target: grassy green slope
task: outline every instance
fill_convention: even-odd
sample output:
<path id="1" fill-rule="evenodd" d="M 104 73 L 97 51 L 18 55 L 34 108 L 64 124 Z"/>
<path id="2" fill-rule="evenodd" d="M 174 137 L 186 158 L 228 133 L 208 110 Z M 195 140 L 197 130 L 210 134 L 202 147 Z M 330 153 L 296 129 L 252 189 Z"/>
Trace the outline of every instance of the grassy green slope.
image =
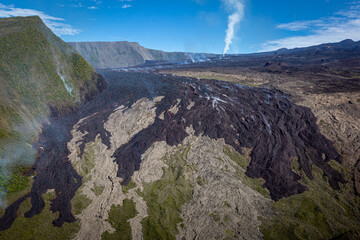
<path id="1" fill-rule="evenodd" d="M 22 190 L 21 181 L 15 181 L 20 171 L 12 165 L 16 164 L 21 166 L 31 164 L 34 160 L 35 153 L 30 144 L 36 139 L 40 124 L 50 113 L 50 109 L 59 114 L 68 112 L 75 108 L 77 104 L 83 102 L 98 91 L 98 76 L 88 62 L 72 48 L 51 32 L 45 25 L 39 17 L 0 18 L 0 190 L 10 191 L 16 191 L 17 187 Z M 12 182 L 17 186 L 12 186 Z"/>
<path id="2" fill-rule="evenodd" d="M 264 239 L 346 239 L 359 239 L 360 235 L 360 199 L 354 192 L 350 167 L 346 162 L 342 165 L 331 159 L 330 165 L 343 174 L 348 183 L 340 185 L 340 190 L 335 190 L 331 188 L 322 170 L 314 165 L 312 169 L 313 180 L 308 179 L 297 162 L 297 159 L 293 159 L 293 170 L 302 177 L 301 182 L 309 189 L 301 194 L 294 195 L 273 203 L 276 213 L 275 217 L 270 219 L 262 218 L 262 223 L 261 230 L 264 235 Z"/>

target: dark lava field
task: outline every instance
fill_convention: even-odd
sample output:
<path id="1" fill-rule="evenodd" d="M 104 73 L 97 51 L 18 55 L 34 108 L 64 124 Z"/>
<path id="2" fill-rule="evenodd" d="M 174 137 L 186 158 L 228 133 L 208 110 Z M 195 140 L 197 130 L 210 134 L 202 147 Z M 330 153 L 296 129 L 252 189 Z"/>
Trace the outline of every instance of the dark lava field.
<path id="1" fill-rule="evenodd" d="M 74 169 L 68 158 L 69 152 L 66 144 L 71 138 L 71 129 L 81 119 L 88 117 L 80 124 L 80 130 L 85 134 L 81 149 L 83 153 L 86 142 L 94 141 L 96 136 L 100 135 L 101 141 L 110 148 L 110 133 L 105 130 L 104 123 L 117 107 L 123 105 L 128 108 L 139 99 L 144 98 L 152 99 L 158 96 L 165 96 L 156 106 L 156 118 L 153 124 L 134 135 L 130 141 L 117 149 L 113 156 L 118 166 L 117 176 L 123 179 L 122 184 L 127 184 L 134 172 L 139 169 L 142 155 L 154 142 L 166 141 L 168 145 L 179 145 L 187 135 L 185 129 L 191 125 L 195 131 L 195 135 L 204 135 L 216 140 L 222 138 L 237 151 L 241 153 L 243 148 L 251 148 L 251 162 L 247 168 L 246 174 L 252 178 L 261 178 L 265 180 L 264 186 L 270 191 L 271 198 L 276 201 L 284 197 L 304 192 L 307 188 L 299 182 L 300 176 L 291 169 L 291 159 L 297 157 L 299 163 L 308 178 L 312 179 L 311 166 L 315 165 L 323 170 L 332 188 L 339 189 L 339 183 L 346 182 L 341 174 L 328 164 L 330 158 L 342 163 L 342 157 L 338 154 L 331 141 L 321 134 L 313 114 L 308 108 L 296 105 L 291 101 L 290 96 L 276 89 L 246 86 L 214 80 L 200 80 L 192 78 L 153 73 L 104 70 L 100 72 L 109 83 L 108 88 L 96 98 L 88 102 L 69 115 L 59 116 L 54 113 L 49 122 L 44 124 L 40 138 L 36 146 L 38 150 L 38 157 L 31 171 L 37 173 L 30 193 L 20 198 L 6 209 L 6 213 L 0 220 L 0 230 L 9 229 L 15 219 L 17 210 L 26 197 L 31 199 L 32 207 L 24 216 L 31 217 L 40 213 L 45 206 L 41 195 L 49 189 L 55 189 L 57 197 L 52 201 L 51 208 L 53 212 L 60 212 L 59 218 L 52 223 L 56 226 L 61 226 L 65 222 L 74 222 L 75 218 L 71 211 L 71 200 L 82 183 L 81 177 Z M 176 105 L 178 109 L 176 114 L 167 111 Z M 159 117 L 164 112 L 164 118 Z"/>

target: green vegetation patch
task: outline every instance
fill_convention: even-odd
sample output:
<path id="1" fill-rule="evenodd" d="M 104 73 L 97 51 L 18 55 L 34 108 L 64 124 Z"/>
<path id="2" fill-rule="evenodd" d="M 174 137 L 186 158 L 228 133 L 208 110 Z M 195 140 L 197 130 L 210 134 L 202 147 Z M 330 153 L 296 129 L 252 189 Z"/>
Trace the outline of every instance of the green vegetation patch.
<path id="1" fill-rule="evenodd" d="M 231 221 L 230 217 L 228 217 L 230 216 L 225 214 L 223 220 L 224 223 L 227 223 Z"/>
<path id="2" fill-rule="evenodd" d="M 0 105 L 0 113 L 1 119 L 6 118 L 8 118 L 13 124 L 17 124 L 21 123 L 21 119 L 22 120 L 20 115 L 15 109 L 11 107 L 7 107 L 2 105 Z"/>
<path id="3" fill-rule="evenodd" d="M 95 142 L 87 143 L 85 146 L 84 152 L 82 156 L 80 161 L 79 161 L 74 165 L 80 175 L 83 177 L 82 180 L 83 185 L 87 181 L 89 181 L 92 177 L 90 174 L 95 165 L 95 149 L 96 143 L 100 140 L 96 139 Z M 87 198 L 82 192 L 84 185 L 78 189 L 75 195 L 71 201 L 72 212 L 76 215 L 81 213 L 85 209 L 92 203 L 92 199 Z M 96 194 L 102 195 L 101 194 L 104 188 L 105 187 L 95 185 L 92 190 Z"/>
<path id="4" fill-rule="evenodd" d="M 79 214 L 85 209 L 92 203 L 92 200 L 88 198 L 81 192 L 81 187 L 77 192 L 76 194 L 71 201 L 71 205 L 73 214 L 77 215 L 78 214 Z"/>
<path id="5" fill-rule="evenodd" d="M 87 143 L 85 146 L 84 153 L 79 161 L 74 165 L 80 175 L 83 177 L 82 182 L 83 184 L 87 181 L 91 180 L 92 176 L 90 174 L 95 165 L 95 147 L 98 140 L 97 138 L 95 142 Z M 72 212 L 76 215 L 81 213 L 85 209 L 92 203 L 92 200 L 88 198 L 82 193 L 83 186 L 78 189 L 75 195 L 71 201 Z M 91 189 L 95 194 L 97 196 L 101 195 L 104 189 L 104 186 L 100 186 L 94 185 L 94 189 Z"/>
<path id="6" fill-rule="evenodd" d="M 80 226 L 78 222 L 70 223 L 64 223 L 62 227 L 55 227 L 51 224 L 58 217 L 58 213 L 53 213 L 50 209 L 50 204 L 51 200 L 55 198 L 55 192 L 51 192 L 42 195 L 45 203 L 45 206 L 43 210 L 40 214 L 30 218 L 25 218 L 24 213 L 31 209 L 31 204 L 30 199 L 26 199 L 21 205 L 17 213 L 18 216 L 14 222 L 11 228 L 0 232 L 0 239 L 7 239 L 28 240 L 39 239 L 37 240 L 45 239 L 72 239 L 80 229 Z"/>
<path id="7" fill-rule="evenodd" d="M 312 167 L 313 180 L 308 179 L 304 173 L 300 169 L 296 159 L 292 159 L 293 170 L 302 177 L 301 183 L 309 189 L 303 193 L 284 198 L 273 204 L 277 213 L 274 218 L 270 219 L 266 218 L 261 218 L 262 223 L 261 227 L 261 231 L 264 235 L 264 239 L 328 239 L 352 233 L 350 235 L 360 237 L 360 198 L 356 196 L 353 188 L 351 185 L 351 179 L 349 166 L 341 165 L 334 161 L 330 161 L 330 164 L 341 170 L 345 177 L 350 183 L 345 185 L 341 185 L 340 190 L 333 190 L 330 186 L 321 169 L 315 166 Z"/>
<path id="8" fill-rule="evenodd" d="M 229 208 L 231 208 L 231 205 L 226 201 L 225 200 L 223 206 Z"/>
<path id="9" fill-rule="evenodd" d="M 76 103 L 83 101 L 85 96 L 96 89 L 95 81 L 97 81 L 96 75 L 90 65 L 68 45 L 55 35 L 48 29 L 39 17 L 17 17 L 0 19 L 0 145 L 0 158 L 4 158 L 4 154 L 12 143 L 23 146 L 30 145 L 36 140 L 40 127 L 38 120 L 46 118 L 50 113 L 50 106 L 59 113 L 70 112 L 76 107 Z M 27 180 L 18 172 L 6 169 L 1 171 L 0 188 L 5 189 L 8 194 L 24 189 Z M 23 147 L 14 150 L 6 159 L 9 163 L 16 162 L 23 157 L 16 157 Z M 72 96 L 67 90 L 59 74 L 60 72 L 64 77 L 64 81 L 72 87 Z M 36 158 L 24 162 L 32 164 Z"/>
<path id="10" fill-rule="evenodd" d="M 187 158 L 191 145 L 183 145 L 178 147 L 175 153 L 165 156 L 162 160 L 170 167 L 166 168 L 163 168 L 163 175 L 161 179 L 151 183 L 143 183 L 144 191 L 139 193 L 147 203 L 149 216 L 142 220 L 144 239 L 175 239 L 175 237 L 178 232 L 177 225 L 183 221 L 180 216 L 183 204 L 184 204 L 192 198 L 193 184 L 194 180 L 189 177 L 188 173 L 194 170 L 193 166 L 188 165 Z"/>
<path id="11" fill-rule="evenodd" d="M 331 132 L 332 128 L 332 126 L 324 121 L 325 120 L 320 120 L 319 122 L 319 126 L 321 130 L 322 130 L 326 133 L 327 133 Z"/>
<path id="12" fill-rule="evenodd" d="M 214 220 L 216 222 L 220 222 L 221 218 L 220 217 L 217 213 L 213 212 L 208 215 L 213 219 L 211 220 Z"/>
<path id="13" fill-rule="evenodd" d="M 80 161 L 75 164 L 75 166 L 79 174 L 83 177 L 87 176 L 95 166 L 95 146 L 98 140 L 98 138 L 95 142 L 87 143 L 85 146 L 84 152 L 82 156 Z"/>
<path id="14" fill-rule="evenodd" d="M 132 180 L 131 179 L 127 185 L 123 185 L 122 188 L 123 193 L 126 194 L 127 194 L 129 190 L 134 188 L 136 187 L 136 183 Z"/>
<path id="15" fill-rule="evenodd" d="M 226 229 L 226 235 L 225 239 L 235 239 L 235 235 L 234 231 L 230 230 L 231 229 Z"/>
<path id="16" fill-rule="evenodd" d="M 107 220 L 115 229 L 115 233 L 110 233 L 106 230 L 102 235 L 102 239 L 107 240 L 131 240 L 132 238 L 131 224 L 127 221 L 133 218 L 138 214 L 136 210 L 136 206 L 132 199 L 124 199 L 123 202 L 122 206 L 118 205 L 117 206 L 113 205 L 110 210 L 109 214 L 109 218 Z"/>
<path id="17" fill-rule="evenodd" d="M 0 191 L 4 191 L 8 193 L 14 193 L 23 190 L 27 188 L 29 184 L 29 177 L 25 176 L 25 175 L 29 170 L 29 165 L 21 164 L 12 164 L 14 165 L 9 168 L 9 172 L 11 172 L 10 176 L 6 176 L 0 175 Z"/>
<path id="18" fill-rule="evenodd" d="M 259 178 L 251 178 L 249 177 L 245 174 L 247 167 L 251 161 L 250 152 L 251 154 L 251 149 L 249 149 L 243 148 L 243 154 L 241 154 L 236 151 L 231 147 L 227 145 L 224 149 L 224 153 L 234 162 L 239 166 L 235 166 L 237 177 L 239 178 L 247 185 L 258 192 L 267 197 L 270 197 L 270 193 L 267 189 L 263 187 L 264 181 L 263 179 Z"/>
<path id="19" fill-rule="evenodd" d="M 203 178 L 199 176 L 196 178 L 196 183 L 200 186 L 202 186 L 206 184 L 206 179 Z"/>
<path id="20" fill-rule="evenodd" d="M 5 103 L 5 107 L 12 107 L 16 113 L 22 112 L 14 102 L 24 106 L 28 111 L 20 119 L 27 118 L 33 119 L 47 114 L 47 108 L 46 104 L 75 105 L 71 95 L 67 93 L 65 87 L 57 73 L 57 63 L 54 58 L 65 59 L 66 51 L 63 52 L 56 48 L 55 41 L 62 41 L 55 36 L 49 37 L 50 30 L 41 27 L 43 24 L 40 19 L 35 18 L 17 18 L 11 22 L 6 18 L 1 20 L 9 23 L 2 29 L 19 27 L 19 31 L 11 32 L 0 39 L 0 78 L 3 82 L 8 95 L 0 100 Z M 59 65 L 67 65 L 67 62 L 60 62 Z M 8 100 L 10 96 L 12 101 Z"/>
<path id="21" fill-rule="evenodd" d="M 100 185 L 94 185 L 94 186 L 91 190 L 93 191 L 96 196 L 100 196 L 102 194 L 105 187 L 106 186 Z"/>
<path id="22" fill-rule="evenodd" d="M 5 212 L 5 208 L 2 208 L 10 205 L 13 203 L 21 197 L 29 193 L 30 193 L 34 180 L 30 177 L 28 177 L 27 185 L 22 189 L 18 191 L 6 194 L 6 198 L 5 196 L 4 199 L 2 199 L 5 205 L 4 206 L 0 206 L 0 218 Z"/>
<path id="23" fill-rule="evenodd" d="M 93 73 L 93 70 L 91 66 L 81 55 L 77 53 L 73 53 L 72 55 L 71 53 L 71 62 L 73 67 L 73 71 L 77 79 L 84 80 L 88 82 L 91 82 Z"/>
<path id="24" fill-rule="evenodd" d="M 241 167 L 246 170 L 247 168 L 247 167 L 251 161 L 251 158 L 247 155 L 246 154 L 242 155 L 240 154 L 236 151 L 228 146 L 227 145 L 224 149 L 224 153 L 232 160 Z"/>

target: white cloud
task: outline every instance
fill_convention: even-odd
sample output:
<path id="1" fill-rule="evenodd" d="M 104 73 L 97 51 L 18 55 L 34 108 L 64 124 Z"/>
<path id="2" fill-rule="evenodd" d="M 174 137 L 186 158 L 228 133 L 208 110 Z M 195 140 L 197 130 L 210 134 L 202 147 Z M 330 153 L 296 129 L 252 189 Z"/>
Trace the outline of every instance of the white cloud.
<path id="1" fill-rule="evenodd" d="M 283 24 L 278 25 L 277 28 L 292 31 L 296 31 L 307 30 L 314 26 L 323 22 L 322 20 L 311 20 L 307 21 L 297 21 L 289 23 Z"/>
<path id="2" fill-rule="evenodd" d="M 43 21 L 55 34 L 59 36 L 66 35 L 75 35 L 77 34 L 81 31 L 77 29 L 74 29 L 71 25 L 65 24 L 59 21 L 64 21 L 64 19 L 50 16 L 40 11 L 29 9 L 16 8 L 12 5 L 7 6 L 0 3 L 0 18 L 13 17 L 20 16 L 24 17 L 29 16 L 39 16 Z"/>
<path id="3" fill-rule="evenodd" d="M 195 2 L 199 5 L 203 5 L 208 1 L 206 0 L 192 0 Z"/>
<path id="4" fill-rule="evenodd" d="M 73 4 L 69 5 L 70 7 L 77 8 L 86 8 L 91 10 L 98 9 L 99 9 L 99 7 L 102 3 L 102 1 L 100 0 L 91 0 L 91 2 L 84 3 L 84 1 L 80 0 L 74 0 L 78 3 L 77 4 Z"/>
<path id="5" fill-rule="evenodd" d="M 125 4 L 121 7 L 124 9 L 132 7 L 133 6 L 129 4 Z"/>
<path id="6" fill-rule="evenodd" d="M 73 4 L 72 7 L 79 8 L 80 8 L 84 7 L 80 1 L 78 4 Z"/>
<path id="7" fill-rule="evenodd" d="M 297 21 L 278 25 L 277 28 L 295 32 L 299 31 L 303 31 L 303 35 L 294 36 L 265 42 L 262 46 L 261 51 L 270 51 L 282 48 L 288 48 L 305 47 L 325 43 L 341 41 L 345 39 L 352 39 L 356 41 L 360 40 L 360 2 L 354 2 L 348 9 L 337 12 L 331 17 L 305 21 Z"/>

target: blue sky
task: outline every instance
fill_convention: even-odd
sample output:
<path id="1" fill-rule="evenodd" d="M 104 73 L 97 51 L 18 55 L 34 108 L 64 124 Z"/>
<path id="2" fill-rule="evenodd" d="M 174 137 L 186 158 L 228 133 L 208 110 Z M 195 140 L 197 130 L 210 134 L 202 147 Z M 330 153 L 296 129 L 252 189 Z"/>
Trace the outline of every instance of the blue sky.
<path id="1" fill-rule="evenodd" d="M 228 35 L 229 45 L 229 53 L 245 53 L 272 50 L 284 47 L 290 48 L 306 46 L 328 42 L 334 42 L 349 38 L 360 41 L 360 1 L 347 0 L 280 0 L 276 1 L 244 0 L 161 0 L 157 1 L 135 0 L 61 0 L 57 1 L 45 0 L 28 1 L 22 0 L 0 0 L 0 17 L 36 15 L 40 15 L 46 24 L 59 36 L 66 41 L 131 41 L 138 42 L 145 47 L 170 51 L 183 51 L 223 53 L 225 45 L 224 39 Z M 226 32 L 229 27 L 229 16 L 233 16 L 233 26 L 234 34 L 230 31 Z"/>

